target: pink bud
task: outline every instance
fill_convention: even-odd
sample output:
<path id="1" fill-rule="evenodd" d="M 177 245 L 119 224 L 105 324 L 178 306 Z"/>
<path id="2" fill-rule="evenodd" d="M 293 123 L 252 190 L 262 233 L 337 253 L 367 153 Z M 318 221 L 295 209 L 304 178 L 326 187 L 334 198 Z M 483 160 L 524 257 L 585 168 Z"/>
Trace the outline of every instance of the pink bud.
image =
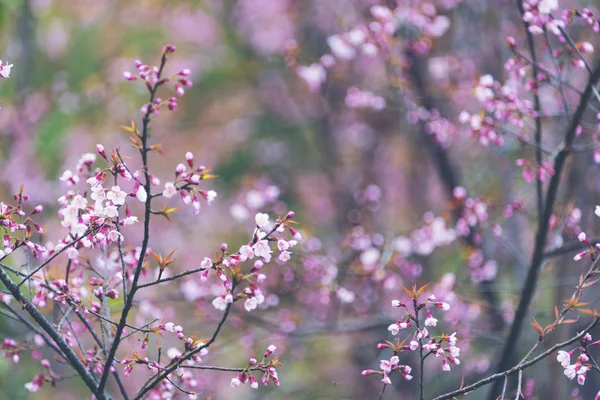
<path id="1" fill-rule="evenodd" d="M 175 171 L 177 176 L 178 176 L 185 172 L 186 168 L 182 163 L 178 164 Z"/>
<path id="2" fill-rule="evenodd" d="M 511 36 L 507 36 L 505 39 L 506 43 L 510 48 L 514 48 L 516 47 L 516 43 L 515 39 Z"/>
<path id="3" fill-rule="evenodd" d="M 123 76 L 126 80 L 131 81 L 133 81 L 137 79 L 137 77 L 133 76 L 130 72 L 126 71 L 123 74 Z"/>
<path id="4" fill-rule="evenodd" d="M 270 345 L 267 349 L 264 354 L 264 358 L 266 358 L 272 354 L 277 348 L 275 345 Z"/>
<path id="5" fill-rule="evenodd" d="M 177 107 L 177 99 L 174 97 L 170 97 L 169 100 L 168 105 L 167 105 L 169 110 L 172 111 L 174 111 Z"/>
<path id="6" fill-rule="evenodd" d="M 377 371 L 370 369 L 366 369 L 361 372 L 361 375 L 366 376 L 376 373 Z"/>
<path id="7" fill-rule="evenodd" d="M 592 53 L 594 50 L 594 48 L 592 44 L 588 42 L 582 42 L 579 47 L 582 53 Z"/>
<path id="8" fill-rule="evenodd" d="M 194 158 L 193 153 L 189 152 L 188 151 L 185 155 L 185 157 L 189 166 L 192 167 L 193 167 L 193 162 Z"/>

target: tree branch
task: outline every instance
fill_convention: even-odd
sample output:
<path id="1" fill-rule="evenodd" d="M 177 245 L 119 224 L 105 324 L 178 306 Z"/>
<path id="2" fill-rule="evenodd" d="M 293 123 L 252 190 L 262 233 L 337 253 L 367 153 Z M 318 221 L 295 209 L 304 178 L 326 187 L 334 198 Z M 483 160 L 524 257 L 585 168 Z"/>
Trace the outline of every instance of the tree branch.
<path id="1" fill-rule="evenodd" d="M 141 140 L 142 144 L 140 150 L 145 178 L 144 188 L 148 195 L 145 203 L 144 224 L 144 230 L 142 244 L 140 252 L 140 257 L 137 264 L 131 289 L 127 297 L 115 335 L 107 357 L 105 366 L 98 387 L 97 395 L 101 400 L 105 398 L 104 390 L 111 367 L 118 348 L 121 342 L 121 337 L 126 324 L 128 315 L 133 305 L 133 299 L 137 290 L 137 286 L 144 262 L 146 251 L 148 247 L 150 232 L 150 224 L 152 195 L 150 197 L 151 182 L 149 174 L 148 161 L 148 134 L 149 124 L 157 91 L 163 81 L 161 80 L 162 72 L 167 60 L 167 51 L 162 54 L 159 70 L 157 73 L 158 82 L 150 89 L 150 96 L 147 109 L 142 121 L 142 125 Z M 127 279 L 124 275 L 123 279 Z"/>

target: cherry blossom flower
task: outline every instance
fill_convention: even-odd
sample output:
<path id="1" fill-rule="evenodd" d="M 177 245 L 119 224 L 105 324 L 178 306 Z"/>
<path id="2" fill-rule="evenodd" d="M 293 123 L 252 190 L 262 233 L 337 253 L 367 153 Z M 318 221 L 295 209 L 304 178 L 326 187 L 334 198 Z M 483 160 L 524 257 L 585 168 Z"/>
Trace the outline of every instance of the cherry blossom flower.
<path id="1" fill-rule="evenodd" d="M 371 109 L 377 111 L 383 110 L 386 106 L 386 102 L 384 98 L 376 95 L 369 91 L 359 89 L 355 87 L 350 87 L 347 91 L 345 99 L 345 103 L 349 108 L 362 109 L 370 108 Z"/>
<path id="2" fill-rule="evenodd" d="M 287 251 L 282 251 L 278 257 L 280 261 L 285 262 L 289 261 L 291 258 L 291 253 Z"/>
<path id="3" fill-rule="evenodd" d="M 325 69 L 322 65 L 317 63 L 314 63 L 309 66 L 299 66 L 296 70 L 297 75 L 306 82 L 311 92 L 315 93 L 319 91 L 322 85 L 326 79 L 327 73 Z"/>
<path id="4" fill-rule="evenodd" d="M 427 311 L 427 317 L 425 321 L 425 326 L 436 326 L 438 321 L 437 319 L 433 317 L 430 311 Z"/>
<path id="5" fill-rule="evenodd" d="M 327 38 L 327 42 L 330 48 L 333 55 L 340 59 L 345 60 L 349 60 L 353 59 L 356 55 L 356 50 L 346 41 L 339 35 L 333 35 Z"/>
<path id="6" fill-rule="evenodd" d="M 165 188 L 162 194 L 165 198 L 170 198 L 174 196 L 176 194 L 177 190 L 174 184 L 170 182 L 166 182 L 168 183 L 165 183 Z"/>
<path id="7" fill-rule="evenodd" d="M 207 193 L 206 198 L 208 204 L 211 204 L 217 196 L 217 192 L 213 190 L 209 190 Z"/>
<path id="8" fill-rule="evenodd" d="M 564 374 L 571 380 L 575 378 L 576 374 L 575 365 L 567 365 L 569 366 L 565 367 Z"/>
<path id="9" fill-rule="evenodd" d="M 39 374 L 34 377 L 33 381 L 29 382 L 25 384 L 25 388 L 30 392 L 38 392 L 41 388 L 45 380 L 45 376 L 43 374 Z M 0 63 L 1 65 L 1 60 Z"/>
<path id="10" fill-rule="evenodd" d="M 259 257 L 262 257 L 265 262 L 269 262 L 271 258 L 272 251 L 267 240 L 259 240 L 254 244 L 253 249 L 255 255 Z"/>
<path id="11" fill-rule="evenodd" d="M 0 77 L 5 78 L 9 78 L 13 64 L 10 64 L 6 63 L 5 65 L 1 65 L 4 63 L 0 60 Z"/>
<path id="12" fill-rule="evenodd" d="M 204 257 L 204 258 L 200 264 L 201 268 L 208 269 L 212 268 L 212 261 L 210 258 L 206 257 Z"/>
<path id="13" fill-rule="evenodd" d="M 126 202 L 125 201 L 127 195 L 126 192 L 122 191 L 119 186 L 113 186 L 106 196 L 108 200 L 109 200 L 115 205 L 122 205 Z"/>
<path id="14" fill-rule="evenodd" d="M 255 216 L 255 221 L 256 225 L 260 228 L 262 228 L 268 225 L 269 223 L 269 218 L 268 214 L 262 213 L 257 213 Z"/>
<path id="15" fill-rule="evenodd" d="M 141 202 L 146 202 L 147 198 L 147 193 L 144 187 L 140 185 L 135 195 L 137 199 Z"/>
<path id="16" fill-rule="evenodd" d="M 212 305 L 218 310 L 225 311 L 225 310 L 227 307 L 227 303 L 223 297 L 218 297 L 213 300 Z"/>
<path id="17" fill-rule="evenodd" d="M 540 0 L 538 4 L 538 9 L 540 13 L 545 14 L 549 14 L 553 11 L 558 9 L 559 3 L 558 5 L 558 0 Z"/>

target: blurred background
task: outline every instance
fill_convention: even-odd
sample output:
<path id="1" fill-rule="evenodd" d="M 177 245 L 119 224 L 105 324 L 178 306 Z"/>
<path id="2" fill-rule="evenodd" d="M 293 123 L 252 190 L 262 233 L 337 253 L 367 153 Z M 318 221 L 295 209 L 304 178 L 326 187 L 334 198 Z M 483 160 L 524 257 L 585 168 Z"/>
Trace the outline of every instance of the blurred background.
<path id="1" fill-rule="evenodd" d="M 379 367 L 379 361 L 392 355 L 376 349 L 376 344 L 391 337 L 386 328 L 403 315 L 389 303 L 404 296 L 399 285 L 431 283 L 431 293 L 453 305 L 449 313 L 438 315 L 440 331 L 458 332 L 462 364 L 443 374 L 439 360 L 427 359 L 427 398 L 459 387 L 463 375 L 468 383 L 491 371 L 511 320 L 532 250 L 535 230 L 534 185 L 525 181 L 515 159 L 534 159 L 534 150 L 522 140 L 533 135 L 531 119 L 516 134 L 506 127 L 503 146 L 481 146 L 457 120 L 461 110 L 477 111 L 473 90 L 482 74 L 491 74 L 499 83 L 506 79 L 504 64 L 512 55 L 504 36 L 513 35 L 524 50 L 523 27 L 514 1 L 407 0 L 398 2 L 405 18 L 387 46 L 346 59 L 337 56 L 324 81 L 303 77 L 301 66 L 332 61 L 321 57 L 333 52 L 330 37 L 372 22 L 371 5 L 397 6 L 395 1 L 345 0 L 122 0 L 1 0 L 0 5 L 1 59 L 15 64 L 10 79 L 0 81 L 0 199 L 9 199 L 22 183 L 34 202 L 45 206 L 46 241 L 57 241 L 64 232 L 56 215 L 58 198 L 67 190 L 57 178 L 101 142 L 107 149 L 120 147 L 138 167 L 140 163 L 121 126 L 141 119 L 140 108 L 148 97 L 142 83 L 123 80 L 123 71 L 135 71 L 135 59 L 155 66 L 166 43 L 177 46 L 166 67 L 168 75 L 189 67 L 193 82 L 174 113 L 162 112 L 151 122 L 152 142 L 161 143 L 165 156 L 151 156 L 151 171 L 166 183 L 189 150 L 199 164 L 210 165 L 219 177 L 202 188 L 217 190 L 218 198 L 195 217 L 189 208 L 177 212 L 172 221 L 153 219 L 151 249 L 164 255 L 177 248 L 173 271 L 195 268 L 224 241 L 235 249 L 250 240 L 256 211 L 276 216 L 294 209 L 304 240 L 289 263 L 274 262 L 266 268 L 269 279 L 265 303 L 250 314 L 237 304 L 224 332 L 206 358 L 207 365 L 245 366 L 249 357 L 261 355 L 269 344 L 276 344 L 283 364 L 279 369 L 281 388 L 230 388 L 232 373 L 197 373 L 199 398 L 232 399 L 376 399 L 382 386 L 376 376 L 360 377 L 360 370 Z M 182 325 L 187 333 L 209 338 L 219 314 L 211 304 L 220 286 L 191 279 L 144 292 L 136 305 L 138 325 L 156 319 Z M 573 161 L 562 186 L 552 246 L 575 243 L 579 226 L 591 235 L 600 177 L 591 151 L 581 151 Z M 24 355 L 16 366 L 8 359 L 0 359 L 0 397 L 8 399 L 47 398 L 88 399 L 84 386 L 74 377 L 30 395 L 23 388 L 40 367 Z M 569 297 L 584 265 L 573 265 L 572 252 L 545 263 L 534 306 L 539 321 L 552 322 L 554 305 Z M 537 399 L 592 398 L 600 384 L 593 375 L 579 392 L 552 357 L 526 373 L 524 392 Z M 548 149 L 559 143 L 569 118 L 549 115 L 562 109 L 558 90 L 550 84 L 543 92 Z M 465 206 L 452 193 L 456 186 L 465 187 L 477 221 L 466 234 L 455 234 Z M 418 380 L 394 382 L 385 399 L 416 399 Z M 10 320 L 0 319 L 1 337 L 26 337 L 28 330 Z M 352 101 L 348 88 L 371 92 L 375 98 L 365 106 Z M 144 382 L 148 372 L 140 366 L 125 384 L 133 392 Z M 180 344 L 171 338 L 151 337 L 148 357 L 156 357 L 156 339 L 166 348 Z M 545 346 L 566 338 L 587 322 L 559 329 Z M 567 65 L 564 74 L 580 89 L 587 75 Z M 532 328 L 526 327 L 519 345 L 528 350 L 537 338 Z M 595 44 L 593 32 L 582 24 L 572 35 Z M 416 369 L 415 354 L 407 354 L 401 360 Z M 133 228 L 127 240 L 139 241 L 139 232 Z M 568 91 L 568 99 L 576 105 L 578 94 Z M 485 389 L 468 398 L 484 399 Z M 167 204 L 181 205 L 176 197 Z"/>

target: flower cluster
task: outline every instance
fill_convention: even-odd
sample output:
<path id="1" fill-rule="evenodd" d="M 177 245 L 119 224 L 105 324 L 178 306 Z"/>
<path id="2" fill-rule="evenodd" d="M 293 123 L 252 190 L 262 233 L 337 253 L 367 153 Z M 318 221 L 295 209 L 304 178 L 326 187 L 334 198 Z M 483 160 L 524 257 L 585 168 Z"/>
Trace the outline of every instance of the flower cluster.
<path id="1" fill-rule="evenodd" d="M 580 261 L 585 255 L 589 253 L 592 260 L 595 260 L 597 250 L 600 250 L 600 243 L 597 243 L 593 246 L 587 237 L 586 232 L 581 232 L 577 237 L 580 242 L 590 247 L 584 251 L 577 253 L 572 260 L 576 261 Z"/>
<path id="2" fill-rule="evenodd" d="M 46 259 L 51 253 L 45 246 L 32 240 L 34 234 L 42 235 L 44 232 L 42 227 L 34 221 L 34 215 L 41 213 L 44 208 L 40 205 L 36 206 L 29 212 L 25 211 L 26 207 L 26 203 L 30 200 L 30 196 L 23 193 L 23 189 L 21 186 L 21 190 L 12 196 L 16 204 L 12 205 L 0 201 L 0 227 L 3 228 L 4 234 L 2 237 L 2 248 L 0 248 L 0 260 L 10 255 L 18 248 L 25 245 L 35 259 L 42 260 Z"/>
<path id="3" fill-rule="evenodd" d="M 187 78 L 191 73 L 190 69 L 186 68 L 182 69 L 170 78 L 161 78 L 164 65 L 168 54 L 172 53 L 177 49 L 172 45 L 168 45 L 164 48 L 161 66 L 150 66 L 145 64 L 139 60 L 134 61 L 137 69 L 137 74 L 133 74 L 128 71 L 123 72 L 123 77 L 129 81 L 134 81 L 140 79 L 146 82 L 146 86 L 150 90 L 166 83 L 173 83 L 175 92 L 179 96 L 183 96 L 186 88 L 192 87 L 192 82 Z M 145 116 L 148 112 L 156 115 L 162 107 L 166 106 L 170 111 L 174 111 L 177 107 L 177 97 L 170 97 L 166 101 L 160 98 L 153 98 L 151 102 L 142 106 L 141 111 Z"/>
<path id="4" fill-rule="evenodd" d="M 466 189 L 461 186 L 453 188 L 453 194 L 455 201 L 455 205 L 460 211 L 460 216 L 457 218 L 455 231 L 458 236 L 468 236 L 473 232 L 473 228 L 479 225 L 485 224 L 488 220 L 488 206 L 483 198 L 476 198 L 468 197 Z M 475 238 L 477 243 L 481 238 Z"/>
<path id="5" fill-rule="evenodd" d="M 148 357 L 141 357 L 135 350 L 131 358 L 125 358 L 120 361 L 120 364 L 125 366 L 124 369 L 124 375 L 127 377 L 132 373 L 133 369 L 136 364 L 146 365 L 149 370 L 158 371 L 156 370 L 160 369 L 160 365 L 158 362 L 149 360 Z"/>
<path id="6" fill-rule="evenodd" d="M 18 363 L 20 360 L 20 355 L 22 348 L 14 339 L 5 338 L 0 348 L 4 351 L 2 353 L 2 357 L 7 358 L 11 358 L 14 363 Z"/>
<path id="7" fill-rule="evenodd" d="M 589 255 L 592 261 L 596 259 L 597 253 L 600 248 L 600 243 L 592 244 L 590 240 L 585 232 L 581 231 L 581 228 L 577 224 L 581 217 L 581 211 L 578 209 L 574 209 L 577 211 L 576 216 L 573 223 L 571 220 L 573 220 L 573 216 L 568 220 L 566 225 L 568 226 L 570 221 L 572 225 L 575 225 L 571 228 L 577 235 L 577 239 L 582 243 L 589 247 L 585 250 L 577 253 L 574 257 L 574 261 L 579 261 L 584 258 L 585 255 L 589 253 Z M 600 206 L 596 206 L 595 211 L 596 216 L 600 217 Z"/>
<path id="8" fill-rule="evenodd" d="M 438 300 L 434 294 L 430 294 L 424 302 L 418 300 L 426 289 L 428 285 L 418 288 L 414 284 L 411 290 L 402 286 L 403 291 L 412 299 L 411 305 L 399 300 L 392 300 L 391 307 L 404 309 L 404 315 L 394 323 L 388 326 L 388 331 L 394 336 L 398 336 L 400 332 L 413 328 L 411 333 L 401 339 L 397 338 L 395 342 L 386 341 L 377 345 L 380 350 L 390 348 L 394 354 L 389 360 L 381 360 L 379 371 L 370 369 L 362 371 L 362 375 L 381 374 L 383 384 L 391 384 L 390 373 L 394 371 L 399 371 L 401 378 L 405 380 L 412 380 L 411 367 L 406 365 L 400 365 L 398 354 L 405 351 L 419 351 L 420 363 L 424 362 L 429 355 L 433 355 L 437 358 L 442 358 L 442 371 L 450 371 L 450 365 L 460 365 L 459 358 L 460 350 L 456 345 L 457 341 L 456 332 L 450 335 L 442 333 L 438 336 L 433 336 L 427 328 L 437 327 L 439 321 L 434 315 L 433 310 L 449 311 L 450 307 L 448 303 Z"/>
<path id="9" fill-rule="evenodd" d="M 592 337 L 588 332 L 580 339 L 580 346 L 577 347 L 569 351 L 559 350 L 557 356 L 557 360 L 564 369 L 564 373 L 571 381 L 576 377 L 579 385 L 584 385 L 586 380 L 587 372 L 596 368 L 595 363 L 590 358 L 588 354 L 591 346 L 600 346 L 600 340 L 592 342 Z M 579 353 L 572 365 L 571 363 L 575 353 Z"/>
<path id="10" fill-rule="evenodd" d="M 532 34 L 537 35 L 544 34 L 544 28 L 558 36 L 560 35 L 560 28 L 565 28 L 565 22 L 552 17 L 551 13 L 559 8 L 558 0 L 531 0 L 529 1 L 524 1 L 523 6 L 524 12 L 522 18 L 529 25 L 528 29 Z"/>
<path id="11" fill-rule="evenodd" d="M 450 25 L 450 19 L 439 12 L 433 4 L 428 3 L 421 7 L 414 7 L 406 5 L 399 5 L 395 10 L 382 5 L 375 5 L 370 8 L 371 20 L 365 23 L 358 23 L 348 31 L 332 35 L 327 38 L 327 42 L 330 52 L 322 55 L 319 61 L 306 66 L 295 66 L 295 72 L 308 86 L 312 92 L 319 92 L 327 77 L 327 70 L 332 69 L 339 62 L 347 62 L 355 59 L 361 55 L 367 57 L 374 57 L 382 52 L 387 53 L 391 44 L 397 40 L 397 33 L 402 26 L 412 26 L 414 33 L 403 38 L 407 48 L 422 54 L 427 53 L 431 48 L 433 39 L 440 37 L 447 31 Z M 346 97 L 346 104 L 351 108 L 370 108 L 377 111 L 382 109 L 387 105 L 383 98 L 368 91 L 364 91 L 357 88 L 349 88 Z M 295 65 L 295 56 L 296 46 L 291 46 L 288 57 L 288 64 Z"/>
<path id="12" fill-rule="evenodd" d="M 438 109 L 427 109 L 424 107 L 416 107 L 416 105 L 414 110 L 407 112 L 407 120 L 410 124 L 414 125 L 422 122 L 425 132 L 433 136 L 437 142 L 444 148 L 448 148 L 452 144 L 457 132 L 457 127 L 451 122 L 442 116 Z"/>
<path id="13" fill-rule="evenodd" d="M 597 15 L 593 11 L 588 8 L 583 8 L 579 14 L 579 15 L 587 24 L 592 26 L 593 31 L 597 33 L 600 32 L 600 20 Z M 568 16 L 570 16 L 569 13 Z"/>
<path id="14" fill-rule="evenodd" d="M 361 374 L 365 376 L 378 373 L 383 375 L 382 382 L 385 384 L 390 385 L 392 382 L 390 378 L 390 374 L 395 371 L 398 371 L 402 379 L 406 381 L 409 381 L 413 379 L 413 376 L 411 375 L 412 369 L 409 365 L 399 365 L 399 356 L 395 355 L 388 360 L 381 360 L 380 365 L 380 371 L 373 370 L 371 369 L 363 370 Z"/>
<path id="15" fill-rule="evenodd" d="M 231 380 L 231 387 L 237 387 L 244 384 L 249 383 L 252 389 L 258 389 L 258 382 L 251 372 L 255 371 L 261 371 L 262 373 L 261 381 L 264 386 L 268 386 L 269 382 L 272 380 L 275 386 L 279 387 L 280 385 L 278 374 L 275 367 L 281 365 L 278 356 L 276 356 L 267 362 L 266 359 L 278 348 L 274 345 L 270 345 L 264 353 L 263 358 L 260 362 L 255 358 L 250 358 L 248 362 L 248 367 L 241 371 L 236 377 Z"/>
<path id="16" fill-rule="evenodd" d="M 168 199 L 174 197 L 178 191 L 182 202 L 185 206 L 191 205 L 194 214 L 199 214 L 201 207 L 200 198 L 204 198 L 209 205 L 217 197 L 217 193 L 213 190 L 205 191 L 197 188 L 202 181 L 216 178 L 216 175 L 212 174 L 210 168 L 203 165 L 194 166 L 194 154 L 188 151 L 185 155 L 186 163 L 181 163 L 176 166 L 175 171 L 175 177 L 173 181 L 165 183 L 162 196 Z"/>
<path id="17" fill-rule="evenodd" d="M 220 256 L 214 261 L 207 257 L 200 263 L 203 270 L 202 276 L 203 281 L 207 279 L 209 270 L 214 270 L 217 276 L 222 283 L 225 293 L 213 300 L 212 304 L 216 309 L 225 310 L 229 304 L 239 299 L 245 299 L 244 306 L 247 311 L 255 310 L 264 300 L 264 296 L 258 284 L 265 282 L 266 276 L 261 270 L 265 264 L 270 262 L 273 254 L 270 243 L 276 241 L 279 252 L 278 261 L 284 263 L 291 259 L 291 250 L 303 236 L 292 225 L 296 223 L 293 220 L 294 214 L 291 210 L 282 218 L 277 219 L 272 225 L 267 213 L 256 213 L 255 218 L 256 227 L 254 231 L 252 240 L 247 244 L 241 246 L 238 252 L 231 254 L 227 253 L 228 244 L 222 244 Z M 241 292 L 234 295 L 232 278 L 237 282 L 246 281 L 249 285 Z M 257 258 L 247 273 L 241 272 L 241 263 Z M 276 235 L 282 235 L 288 229 L 291 239 Z"/>
<path id="18" fill-rule="evenodd" d="M 536 178 L 536 169 L 537 171 L 537 177 L 543 182 L 548 181 L 550 177 L 554 175 L 554 170 L 552 162 L 548 161 L 543 161 L 541 166 L 537 166 L 532 160 L 518 159 L 514 162 L 517 166 L 522 168 L 522 176 L 525 181 L 529 183 L 534 181 Z"/>
<path id="19" fill-rule="evenodd" d="M 358 109 L 372 109 L 376 111 L 379 111 L 385 108 L 386 102 L 384 98 L 376 95 L 369 91 L 363 90 L 355 87 L 351 87 L 347 89 L 347 93 L 345 99 L 345 103 L 349 108 Z"/>
<path id="20" fill-rule="evenodd" d="M 52 370 L 51 365 L 49 360 L 44 359 L 39 362 L 45 372 L 35 375 L 32 381 L 25 384 L 25 388 L 30 392 L 38 392 L 46 381 L 52 384 L 57 381 L 61 377 Z"/>
<path id="21" fill-rule="evenodd" d="M 491 144 L 498 146 L 504 145 L 504 139 L 500 132 L 502 128 L 499 122 L 508 123 L 520 130 L 524 129 L 526 117 L 535 115 L 532 103 L 528 100 L 522 99 L 518 96 L 514 87 L 509 83 L 502 85 L 489 74 L 480 77 L 477 85 L 474 90 L 475 97 L 483 108 L 478 113 L 470 113 L 466 111 L 461 112 L 458 119 L 461 124 L 467 125 L 469 132 L 471 136 L 477 138 L 480 144 L 487 147 Z"/>
<path id="22" fill-rule="evenodd" d="M 413 253 L 419 255 L 430 255 L 436 248 L 448 245 L 456 240 L 456 231 L 448 226 L 444 218 L 440 217 L 436 217 L 433 213 L 428 212 L 423 215 L 423 225 L 417 229 L 413 230 L 408 238 L 402 236 L 395 239 L 394 244 L 395 250 L 405 257 Z"/>

